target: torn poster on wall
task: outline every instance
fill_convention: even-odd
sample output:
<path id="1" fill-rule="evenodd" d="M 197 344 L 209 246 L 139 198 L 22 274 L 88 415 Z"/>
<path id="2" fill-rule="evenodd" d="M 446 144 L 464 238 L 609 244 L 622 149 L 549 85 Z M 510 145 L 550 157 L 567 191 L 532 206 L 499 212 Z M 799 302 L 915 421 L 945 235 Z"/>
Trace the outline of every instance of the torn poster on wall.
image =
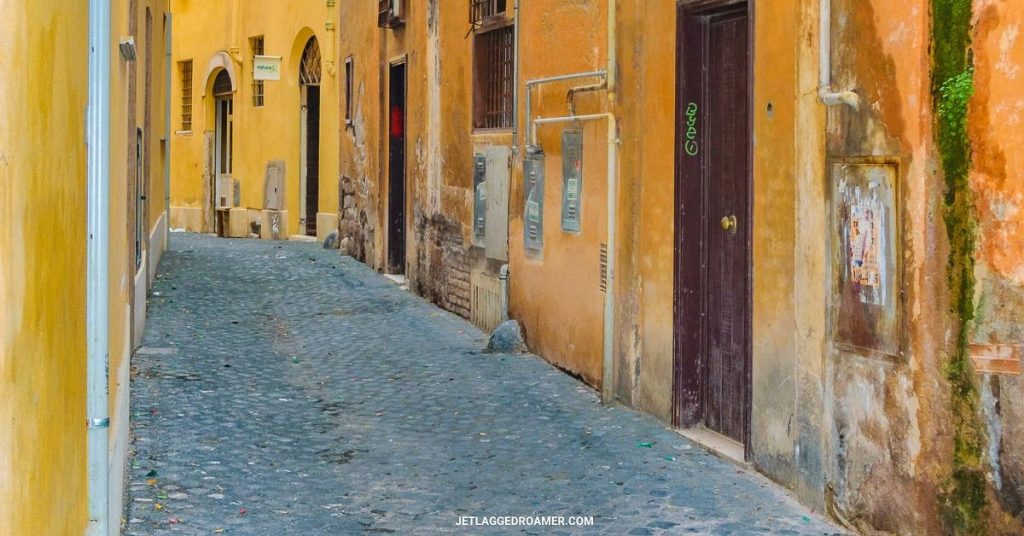
<path id="1" fill-rule="evenodd" d="M 896 187 L 897 169 L 896 164 L 864 162 L 836 163 L 832 168 L 833 226 L 832 239 L 834 292 L 832 302 L 833 335 L 839 344 L 859 350 L 897 355 L 900 347 L 898 290 L 899 268 L 897 249 Z"/>

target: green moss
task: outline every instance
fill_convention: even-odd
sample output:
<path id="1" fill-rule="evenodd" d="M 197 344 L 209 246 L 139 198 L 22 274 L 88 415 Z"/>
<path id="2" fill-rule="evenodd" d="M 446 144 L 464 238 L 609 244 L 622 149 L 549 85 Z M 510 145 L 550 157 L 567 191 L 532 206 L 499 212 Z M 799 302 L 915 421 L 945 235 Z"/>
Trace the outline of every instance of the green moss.
<path id="1" fill-rule="evenodd" d="M 977 416 L 979 404 L 968 351 L 969 327 L 974 316 L 974 257 L 976 245 L 976 219 L 969 179 L 971 148 L 967 128 L 968 106 L 974 89 L 972 60 L 970 50 L 971 0 L 932 0 L 932 47 L 933 53 L 932 86 L 936 139 L 946 186 L 944 201 L 944 219 L 950 246 L 950 255 L 947 268 L 952 310 L 958 328 L 956 344 L 943 370 L 951 391 L 951 411 L 954 421 L 953 468 L 945 483 L 939 500 L 947 527 L 953 534 L 984 534 L 987 508 L 986 485 L 984 469 L 984 436 Z"/>

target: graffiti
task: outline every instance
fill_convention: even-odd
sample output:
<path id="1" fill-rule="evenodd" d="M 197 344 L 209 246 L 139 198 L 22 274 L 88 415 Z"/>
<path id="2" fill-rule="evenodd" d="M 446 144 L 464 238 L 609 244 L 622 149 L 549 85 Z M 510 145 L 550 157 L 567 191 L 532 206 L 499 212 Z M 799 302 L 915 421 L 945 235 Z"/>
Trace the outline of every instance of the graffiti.
<path id="1" fill-rule="evenodd" d="M 688 105 L 685 113 L 687 118 L 686 123 L 686 140 L 684 144 L 684 149 L 687 155 L 692 156 L 697 156 L 699 149 L 697 138 L 698 132 L 697 127 L 698 113 L 699 109 L 696 103 L 691 102 Z"/>

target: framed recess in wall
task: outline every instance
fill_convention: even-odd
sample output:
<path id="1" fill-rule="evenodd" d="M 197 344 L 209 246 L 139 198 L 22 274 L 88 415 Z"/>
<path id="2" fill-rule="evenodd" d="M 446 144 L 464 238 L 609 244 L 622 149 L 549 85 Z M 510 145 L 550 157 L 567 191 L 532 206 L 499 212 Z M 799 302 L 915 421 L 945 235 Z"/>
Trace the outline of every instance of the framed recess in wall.
<path id="1" fill-rule="evenodd" d="M 873 355 L 902 356 L 901 315 L 903 292 L 898 187 L 899 167 L 897 161 L 881 158 L 835 160 L 831 166 L 832 227 L 831 240 L 832 282 L 831 318 L 833 340 L 840 348 L 857 353 Z"/>

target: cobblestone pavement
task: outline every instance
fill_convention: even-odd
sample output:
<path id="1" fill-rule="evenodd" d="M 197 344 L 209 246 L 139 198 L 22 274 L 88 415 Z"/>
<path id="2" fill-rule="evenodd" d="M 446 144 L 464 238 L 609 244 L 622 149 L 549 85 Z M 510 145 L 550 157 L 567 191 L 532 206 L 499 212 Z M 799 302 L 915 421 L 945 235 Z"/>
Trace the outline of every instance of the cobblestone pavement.
<path id="1" fill-rule="evenodd" d="M 595 392 L 532 355 L 482 355 L 486 336 L 466 322 L 403 290 L 356 261 L 312 244 L 220 239 L 197 235 L 174 234 L 151 298 L 145 342 L 133 359 L 132 408 L 133 445 L 126 502 L 125 534 L 431 534 L 435 533 L 620 534 L 827 534 L 839 531 L 758 476 L 706 453 L 651 418 L 623 408 L 601 406 Z M 593 527 L 458 527 L 460 516 L 593 516 Z"/>

